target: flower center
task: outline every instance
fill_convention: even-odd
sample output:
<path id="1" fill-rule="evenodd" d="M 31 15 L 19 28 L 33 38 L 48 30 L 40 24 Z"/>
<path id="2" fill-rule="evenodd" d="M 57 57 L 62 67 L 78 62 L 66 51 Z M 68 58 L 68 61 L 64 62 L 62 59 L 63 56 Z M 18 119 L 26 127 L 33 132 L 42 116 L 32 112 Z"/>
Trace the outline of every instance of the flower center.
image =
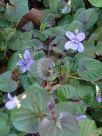
<path id="1" fill-rule="evenodd" d="M 23 65 L 26 67 L 30 60 L 24 60 Z"/>
<path id="2" fill-rule="evenodd" d="M 76 43 L 76 44 L 80 42 L 76 39 L 73 39 L 72 42 Z"/>

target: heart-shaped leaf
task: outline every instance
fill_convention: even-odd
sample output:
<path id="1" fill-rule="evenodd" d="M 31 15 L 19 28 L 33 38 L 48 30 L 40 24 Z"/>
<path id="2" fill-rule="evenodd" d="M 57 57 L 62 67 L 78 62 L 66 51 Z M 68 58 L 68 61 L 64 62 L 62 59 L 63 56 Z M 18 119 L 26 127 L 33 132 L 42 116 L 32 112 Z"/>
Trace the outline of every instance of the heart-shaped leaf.
<path id="1" fill-rule="evenodd" d="M 86 10 L 80 11 L 80 12 L 78 15 L 76 11 L 76 15 L 78 16 L 75 16 L 75 19 L 78 20 L 83 23 L 84 27 L 87 29 L 91 28 L 96 22 L 98 18 L 98 14 L 96 10 L 93 8 L 91 8 Z M 80 10 L 80 9 L 79 8 L 79 10 Z"/>
<path id="2" fill-rule="evenodd" d="M 102 63 L 94 59 L 88 58 L 89 57 L 85 57 L 81 59 L 79 63 L 79 68 L 78 66 L 77 72 L 81 78 L 87 81 L 96 81 L 102 78 Z"/>
<path id="3" fill-rule="evenodd" d="M 26 99 L 23 99 L 21 103 L 21 107 L 19 109 L 15 109 L 12 111 L 11 118 L 12 122 L 16 129 L 18 129 L 20 131 L 28 133 L 34 133 L 38 132 L 38 127 L 40 119 L 41 118 L 43 118 L 44 114 L 49 111 L 48 110 L 47 107 L 49 99 L 50 99 L 50 95 L 49 94 L 46 90 L 42 88 L 37 86 L 38 85 L 33 85 L 33 86 L 26 90 L 26 97 L 27 95 Z"/>
<path id="4" fill-rule="evenodd" d="M 98 7 L 102 7 L 102 0 L 88 0 L 93 6 Z"/>
<path id="5" fill-rule="evenodd" d="M 69 98 L 70 99 L 74 99 L 79 97 L 78 94 L 77 90 L 72 86 L 70 85 L 64 85 L 62 86 L 57 88 L 56 92 L 59 99 L 62 100 L 67 100 Z"/>
<path id="6" fill-rule="evenodd" d="M 0 90 L 4 92 L 12 92 L 16 90 L 18 86 L 17 82 L 12 79 L 12 72 L 8 71 L 0 75 Z"/>
<path id="7" fill-rule="evenodd" d="M 41 136 L 53 136 L 51 135 L 56 136 L 65 136 L 69 135 L 67 136 L 72 136 L 74 135 L 79 136 L 79 127 L 77 122 L 72 114 L 68 112 L 62 112 L 61 114 L 60 112 L 58 119 L 55 121 L 51 120 L 51 119 L 46 117 L 42 119 L 40 125 L 39 129 Z"/>
<path id="8" fill-rule="evenodd" d="M 25 15 L 29 10 L 28 5 L 28 0 L 21 0 L 23 1 L 19 0 L 10 0 L 10 3 L 13 5 L 8 5 L 6 11 L 5 15 L 8 20 L 12 22 L 16 22 L 17 20 L 21 19 L 21 17 Z"/>
<path id="9" fill-rule="evenodd" d="M 95 136 L 96 134 L 96 126 L 94 120 L 93 120 L 86 119 L 84 120 L 79 121 L 80 129 L 80 136 Z"/>
<path id="10" fill-rule="evenodd" d="M 3 113 L 0 113 L 0 132 L 2 136 L 7 136 L 10 131 L 10 126 L 8 124 L 8 118 L 7 114 Z"/>
<path id="11" fill-rule="evenodd" d="M 33 113 L 35 112 L 29 109 L 30 110 L 22 108 L 21 108 L 19 109 L 14 109 L 16 110 L 12 111 L 11 118 L 13 124 L 17 130 L 28 133 L 33 133 L 36 132 L 34 133 L 38 132 L 38 130 L 39 118 L 37 118 L 35 113 Z M 28 105 L 26 106 L 30 106 L 32 105 Z"/>

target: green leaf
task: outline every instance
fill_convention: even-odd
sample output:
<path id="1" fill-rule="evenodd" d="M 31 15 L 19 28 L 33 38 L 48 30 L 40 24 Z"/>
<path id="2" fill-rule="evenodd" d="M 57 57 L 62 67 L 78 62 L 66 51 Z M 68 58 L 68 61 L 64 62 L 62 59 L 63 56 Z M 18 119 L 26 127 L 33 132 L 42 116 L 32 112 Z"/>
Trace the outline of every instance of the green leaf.
<path id="1" fill-rule="evenodd" d="M 70 112 L 74 114 L 84 114 L 86 110 L 87 106 L 85 102 L 81 100 L 82 101 L 77 102 L 73 102 L 73 99 L 72 101 L 62 102 L 62 101 L 57 105 L 59 106 L 60 105 L 62 111 L 65 111 Z"/>
<path id="2" fill-rule="evenodd" d="M 18 86 L 17 82 L 12 79 L 12 72 L 8 71 L 6 71 L 6 72 L 0 75 L 0 90 L 3 92 L 12 92 L 16 90 Z"/>
<path id="3" fill-rule="evenodd" d="M 68 30 L 73 31 L 74 31 L 78 29 L 80 31 L 84 32 L 85 31 L 85 27 L 84 27 L 83 23 L 77 20 L 74 20 L 71 24 L 70 23 L 66 29 L 66 30 L 70 31 Z"/>
<path id="4" fill-rule="evenodd" d="M 30 49 L 31 48 L 33 47 L 34 51 L 38 50 L 37 49 L 43 48 L 43 44 L 40 40 L 36 39 L 31 39 L 33 40 L 30 40 L 26 42 L 25 43 L 26 48 L 28 45 Z"/>
<path id="5" fill-rule="evenodd" d="M 93 118 L 97 121 L 102 122 L 102 112 L 101 108 L 98 108 L 91 110 L 91 114 Z"/>
<path id="6" fill-rule="evenodd" d="M 14 53 L 10 58 L 7 66 L 7 69 L 12 71 L 13 70 L 18 67 L 16 65 L 16 64 L 18 60 L 18 52 Z"/>
<path id="7" fill-rule="evenodd" d="M 79 121 L 80 129 L 80 136 L 96 136 L 96 126 L 94 120 L 84 119 L 86 120 L 83 120 Z"/>
<path id="8" fill-rule="evenodd" d="M 49 8 L 49 1 L 48 0 L 44 0 L 43 3 L 46 8 Z"/>
<path id="9" fill-rule="evenodd" d="M 36 116 L 35 112 L 29 109 L 30 110 L 22 108 L 21 108 L 19 109 L 14 109 L 16 110 L 12 111 L 11 118 L 13 124 L 17 130 L 28 133 L 34 133 L 38 132 L 38 126 L 39 120 Z M 29 106 L 31 105 L 26 105 Z"/>
<path id="10" fill-rule="evenodd" d="M 41 136 L 53 136 L 51 135 L 56 136 L 65 136 L 69 135 L 67 136 L 72 136 L 74 135 L 79 136 L 79 127 L 77 122 L 72 114 L 68 112 L 64 113 L 66 115 L 64 116 L 60 119 L 60 115 L 61 114 L 60 112 L 59 117 L 56 121 L 56 123 L 53 119 L 52 121 L 51 119 L 46 117 L 41 120 L 40 127 L 39 131 L 40 131 Z M 60 126 L 61 128 L 58 127 Z M 62 113 L 63 115 L 63 112 Z"/>
<path id="11" fill-rule="evenodd" d="M 15 134 L 10 134 L 7 136 L 18 136 Z"/>
<path id="12" fill-rule="evenodd" d="M 72 22 L 72 16 L 69 14 L 65 14 L 67 15 L 62 16 L 59 21 L 58 24 L 58 26 L 62 26 L 66 25 L 66 21 L 68 25 L 69 24 Z"/>
<path id="13" fill-rule="evenodd" d="M 27 74 L 22 74 L 24 75 L 20 75 L 20 79 L 22 86 L 24 89 L 25 90 L 26 90 L 32 85 L 31 82 L 30 82 Z"/>
<path id="14" fill-rule="evenodd" d="M 14 109 L 14 111 L 12 111 L 11 118 L 12 122 L 16 129 L 18 129 L 20 131 L 28 133 L 34 133 L 38 132 L 38 125 L 41 117 L 42 118 L 47 111 L 48 113 L 47 104 L 48 106 L 48 102 L 50 98 L 50 97 L 49 93 L 44 89 L 36 85 L 34 85 L 32 86 L 28 89 L 26 91 L 26 97 L 27 95 L 26 99 L 23 99 L 21 105 L 20 109 Z"/>
<path id="15" fill-rule="evenodd" d="M 65 84 L 67 85 L 62 85 L 62 86 L 57 88 L 56 91 L 56 93 L 59 99 L 61 100 L 74 99 L 79 98 L 83 99 L 87 97 L 89 97 L 91 99 L 93 97 L 94 97 L 95 88 L 92 86 L 88 84 L 80 84 L 76 83 L 76 84 L 72 86 L 73 85 Z M 75 84 L 75 79 L 74 82 Z"/>
<path id="16" fill-rule="evenodd" d="M 48 90 L 44 90 L 46 89 L 40 87 L 40 86 L 33 84 L 35 85 L 33 85 L 25 91 L 29 93 L 27 93 L 28 98 L 27 96 L 28 100 L 26 98 L 27 101 L 24 102 L 30 101 L 29 102 L 31 101 L 32 103 L 30 107 L 31 107 L 35 106 L 33 105 L 34 103 L 36 108 L 36 102 L 38 107 L 39 107 L 40 111 L 40 112 L 44 112 L 47 111 L 47 105 L 50 98 L 50 96 L 48 92 L 46 91 Z M 24 105 L 26 106 L 25 103 Z"/>
<path id="17" fill-rule="evenodd" d="M 94 101 L 92 101 L 94 98 L 94 93 L 95 89 L 93 88 L 91 87 L 93 86 L 87 85 L 88 86 L 84 85 L 78 84 L 74 86 L 74 87 L 70 85 L 64 85 L 58 88 L 57 87 L 56 94 L 57 96 L 59 101 L 66 101 L 66 100 L 68 101 L 67 104 L 69 108 L 69 110 L 70 112 L 80 114 L 78 113 L 83 114 L 86 110 L 86 108 Z"/>
<path id="18" fill-rule="evenodd" d="M 84 100 L 87 104 L 89 107 L 92 103 L 93 105 L 93 99 L 95 99 L 95 90 L 96 92 L 95 87 L 92 86 L 88 84 L 78 84 L 80 85 L 76 85 L 75 87 L 77 91 L 78 95 L 79 93 L 80 98 Z"/>
<path id="19" fill-rule="evenodd" d="M 53 12 L 51 11 L 53 10 L 48 9 L 44 9 L 46 10 L 43 10 L 41 21 L 41 23 L 45 24 L 46 27 L 53 27 L 51 26 L 55 25 L 55 19 L 59 17 L 59 15 L 57 13 Z"/>
<path id="20" fill-rule="evenodd" d="M 102 63 L 94 59 L 88 58 L 89 57 L 86 57 L 82 58 L 79 62 L 79 66 L 77 70 L 77 72 L 81 78 L 87 81 L 96 81 L 102 78 Z"/>
<path id="21" fill-rule="evenodd" d="M 102 135 L 102 127 L 101 127 L 97 129 L 97 135 L 100 136 Z"/>
<path id="22" fill-rule="evenodd" d="M 78 13 L 76 17 L 75 15 L 75 19 L 83 23 L 83 24 L 86 29 L 90 29 L 96 22 L 98 18 L 98 14 L 96 10 L 97 9 L 91 8 L 89 9 L 83 10 L 82 13 L 81 11 L 79 15 Z M 80 10 L 80 9 L 79 8 L 79 10 Z"/>
<path id="23" fill-rule="evenodd" d="M 88 0 L 93 6 L 98 7 L 102 7 L 102 0 Z"/>
<path id="24" fill-rule="evenodd" d="M 3 113 L 0 113 L 0 132 L 2 135 L 3 136 L 7 136 L 10 131 L 10 126 L 8 124 L 8 118 L 7 114 Z"/>
<path id="25" fill-rule="evenodd" d="M 48 34 L 49 34 L 49 31 L 47 31 L 47 30 L 49 30 L 48 28 L 47 30 L 43 31 L 42 33 L 41 31 L 34 29 L 33 34 L 34 35 L 34 38 L 37 38 L 40 39 L 41 41 L 44 41 L 48 39 Z M 45 31 L 47 31 L 46 33 Z M 43 32 L 45 32 L 44 34 Z"/>
<path id="26" fill-rule="evenodd" d="M 102 11 L 100 9 L 99 13 L 98 22 L 97 20 L 97 25 L 98 27 L 102 27 L 102 15 L 101 17 Z"/>
<path id="27" fill-rule="evenodd" d="M 75 81 L 75 79 L 73 79 L 73 82 L 72 80 L 70 84 L 72 84 L 76 90 L 77 91 L 77 95 L 79 95 L 79 99 L 82 99 L 84 102 L 86 106 L 86 107 L 95 106 L 96 106 L 94 102 L 96 98 L 95 99 L 95 94 L 96 90 L 94 86 L 91 85 L 93 84 L 85 83 L 81 83 L 81 84 Z"/>
<path id="28" fill-rule="evenodd" d="M 81 8 L 79 7 L 84 7 L 85 5 L 83 0 L 72 0 L 72 8 L 75 10 Z"/>
<path id="29" fill-rule="evenodd" d="M 86 56 L 94 58 L 95 56 L 96 48 L 95 50 L 96 46 L 95 47 L 93 42 L 95 41 L 90 42 L 92 41 L 88 41 L 84 43 L 85 46 L 83 47 L 85 47 L 83 55 L 84 53 L 85 55 Z"/>
<path id="30" fill-rule="evenodd" d="M 7 20 L 3 18 L 3 19 L 0 20 L 0 27 L 4 28 L 9 26 L 10 24 L 8 20 L 7 22 Z"/>
<path id="31" fill-rule="evenodd" d="M 60 0 L 49 0 L 49 5 L 52 10 L 56 12 L 59 10 L 61 10 L 64 6 L 64 2 L 63 2 Z"/>
<path id="32" fill-rule="evenodd" d="M 20 50 L 24 48 L 25 50 L 25 47 L 28 48 L 30 47 L 26 44 L 28 43 L 28 45 L 30 40 L 31 42 L 31 38 L 32 34 L 29 32 L 21 33 L 23 32 L 16 31 L 14 28 L 13 32 L 10 33 L 7 38 L 7 42 L 8 48 L 16 51 L 22 51 Z"/>
<path id="33" fill-rule="evenodd" d="M 73 86 L 69 85 L 62 85 L 62 86 L 57 88 L 56 92 L 58 97 L 58 99 L 63 100 L 71 99 L 78 98 L 79 97 L 77 91 Z"/>
<path id="34" fill-rule="evenodd" d="M 102 37 L 101 39 L 102 31 L 102 27 L 97 28 L 99 29 L 95 29 L 97 30 L 93 33 L 91 35 L 88 40 L 89 41 L 85 41 L 85 52 L 84 50 L 85 55 L 90 56 L 94 58 L 95 58 L 95 54 L 100 55 L 102 54 L 102 47 L 101 49 L 102 41 Z"/>
<path id="35" fill-rule="evenodd" d="M 63 59 L 63 63 L 65 67 L 66 67 L 68 71 L 71 71 L 72 70 L 73 60 L 71 57 L 66 57 Z"/>
<path id="36" fill-rule="evenodd" d="M 12 5 L 8 5 L 6 9 L 5 15 L 8 20 L 12 22 L 15 22 L 19 20 L 20 18 L 21 20 L 21 17 L 25 15 L 29 10 L 28 5 L 28 0 L 22 0 L 24 1 L 18 0 L 10 0 L 10 2 Z M 15 6 L 12 6 L 13 4 Z"/>
<path id="37" fill-rule="evenodd" d="M 45 54 L 43 50 L 39 50 L 41 51 L 35 51 L 34 58 L 34 59 L 38 60 L 41 59 L 45 57 Z"/>
<path id="38" fill-rule="evenodd" d="M 65 36 L 61 35 L 57 36 L 51 43 L 52 45 L 56 45 L 56 47 L 53 47 L 53 51 L 60 54 L 63 54 L 64 49 L 64 45 L 66 41 L 66 40 Z"/>

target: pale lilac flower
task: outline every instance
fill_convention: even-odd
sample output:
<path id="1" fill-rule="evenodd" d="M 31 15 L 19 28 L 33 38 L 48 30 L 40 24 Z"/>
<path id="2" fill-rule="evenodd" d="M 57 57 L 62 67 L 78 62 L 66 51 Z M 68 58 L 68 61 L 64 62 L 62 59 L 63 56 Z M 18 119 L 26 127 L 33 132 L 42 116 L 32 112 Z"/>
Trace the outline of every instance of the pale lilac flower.
<path id="1" fill-rule="evenodd" d="M 71 0 L 68 0 L 68 1 L 63 9 L 60 10 L 62 10 L 62 14 L 65 14 L 70 12 L 71 10 Z"/>
<path id="2" fill-rule="evenodd" d="M 75 119 L 78 120 L 82 120 L 87 118 L 87 116 L 83 114 L 84 115 L 79 115 L 75 116 Z M 68 113 L 67 112 L 64 112 L 60 113 L 59 119 L 65 118 L 66 119 L 67 119 Z"/>
<path id="3" fill-rule="evenodd" d="M 31 64 L 35 63 L 33 62 L 35 61 L 31 59 L 31 56 L 29 50 L 25 50 L 24 54 L 22 59 L 17 62 L 17 63 L 15 64 L 20 66 L 20 70 L 22 74 L 26 72 L 26 71 L 30 71 L 30 68 Z"/>
<path id="4" fill-rule="evenodd" d="M 62 14 L 65 14 L 70 12 L 71 11 L 71 7 L 69 6 L 70 7 L 66 6 L 62 9 L 60 10 L 62 10 Z"/>
<path id="5" fill-rule="evenodd" d="M 79 32 L 74 33 L 69 31 L 67 32 L 66 33 L 67 38 L 68 37 L 70 41 L 66 42 L 65 45 L 65 49 L 67 50 L 71 49 L 75 51 L 82 52 L 84 51 L 84 47 L 82 43 L 81 43 L 85 38 L 85 34 L 82 32 L 77 33 Z"/>
<path id="6" fill-rule="evenodd" d="M 87 116 L 85 115 L 78 115 L 80 116 L 76 116 L 76 120 L 80 120 L 87 119 Z"/>
<path id="7" fill-rule="evenodd" d="M 96 101 L 100 103 L 102 102 L 102 96 L 96 96 Z"/>
<path id="8" fill-rule="evenodd" d="M 21 106 L 20 102 L 15 95 L 13 98 L 9 92 L 7 95 L 8 100 L 5 105 L 5 107 L 9 110 L 11 110 L 15 108 L 16 107 L 20 108 L 19 107 Z"/>

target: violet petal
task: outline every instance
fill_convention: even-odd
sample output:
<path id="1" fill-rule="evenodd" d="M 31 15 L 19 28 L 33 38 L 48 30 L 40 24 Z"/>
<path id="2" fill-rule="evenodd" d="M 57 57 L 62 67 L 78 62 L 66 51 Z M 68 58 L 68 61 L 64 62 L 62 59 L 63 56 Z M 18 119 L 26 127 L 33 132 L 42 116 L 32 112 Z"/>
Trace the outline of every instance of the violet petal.
<path id="1" fill-rule="evenodd" d="M 66 34 L 67 37 L 71 40 L 75 39 L 76 37 L 74 33 L 69 31 L 67 31 Z"/>
<path id="2" fill-rule="evenodd" d="M 24 55 L 24 59 L 26 60 L 30 60 L 31 58 L 31 56 L 29 50 L 25 50 Z"/>
<path id="3" fill-rule="evenodd" d="M 77 50 L 78 48 L 78 43 L 74 43 L 73 41 L 69 41 L 65 43 L 65 49 L 68 50 L 68 49 Z"/>
<path id="4" fill-rule="evenodd" d="M 76 116 L 76 120 L 82 120 L 87 118 L 87 116 L 85 115 L 78 115 L 80 116 Z"/>
<path id="5" fill-rule="evenodd" d="M 81 42 L 77 45 L 79 45 L 78 48 L 78 52 L 83 52 L 84 51 L 84 47 L 82 43 Z"/>
<path id="6" fill-rule="evenodd" d="M 79 41 L 83 41 L 85 38 L 85 34 L 81 32 L 77 34 L 76 35 L 76 39 Z"/>
<path id="7" fill-rule="evenodd" d="M 21 74 L 25 73 L 27 69 L 26 68 L 25 66 L 21 66 L 20 68 Z"/>
<path id="8" fill-rule="evenodd" d="M 7 97 L 10 101 L 11 100 L 13 99 L 12 95 L 9 93 L 8 92 Z"/>
<path id="9" fill-rule="evenodd" d="M 15 64 L 19 66 L 25 65 L 24 64 L 24 60 L 20 60 Z"/>
<path id="10" fill-rule="evenodd" d="M 70 41 L 71 47 L 71 49 L 76 51 L 78 49 L 79 43 L 77 43 Z"/>
<path id="11" fill-rule="evenodd" d="M 71 48 L 71 44 L 69 40 L 68 42 L 65 43 L 65 50 L 67 50 Z"/>
<path id="12" fill-rule="evenodd" d="M 17 106 L 15 102 L 13 100 L 9 100 L 11 101 L 6 102 L 5 107 L 9 110 L 11 110 Z"/>
<path id="13" fill-rule="evenodd" d="M 102 97 L 100 96 L 96 96 L 96 101 L 100 103 L 102 102 Z"/>

